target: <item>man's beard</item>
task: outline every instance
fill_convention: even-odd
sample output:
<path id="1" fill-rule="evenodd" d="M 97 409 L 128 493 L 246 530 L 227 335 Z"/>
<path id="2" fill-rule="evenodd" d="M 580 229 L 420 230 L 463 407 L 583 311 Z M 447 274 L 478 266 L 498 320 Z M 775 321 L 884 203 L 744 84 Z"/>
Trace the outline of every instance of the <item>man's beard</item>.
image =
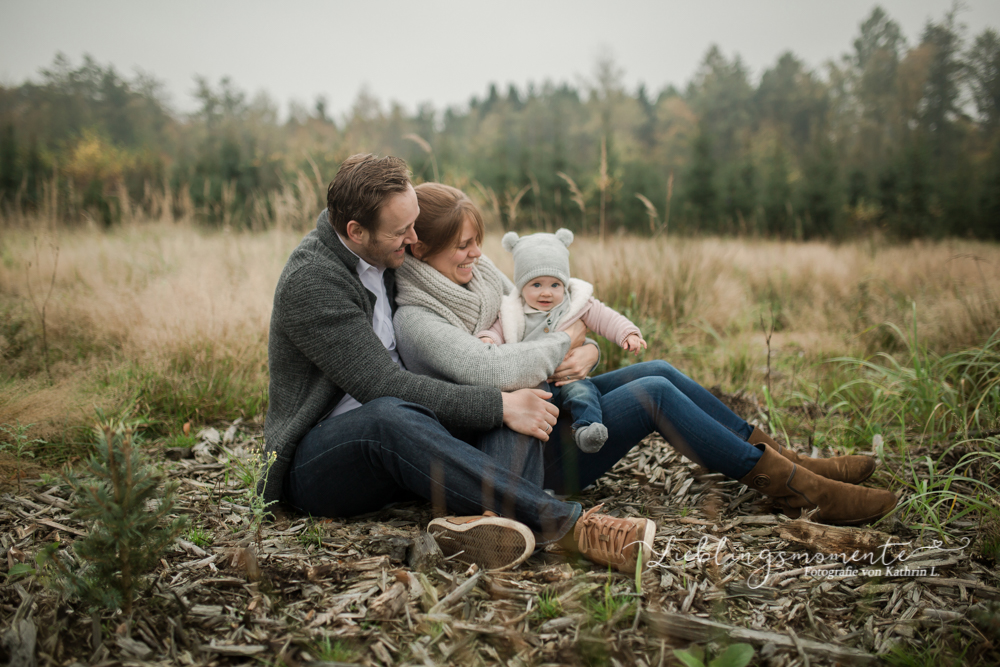
<path id="1" fill-rule="evenodd" d="M 394 255 L 395 251 L 405 246 L 405 244 L 389 249 L 384 249 L 376 242 L 366 244 L 365 248 L 368 255 L 373 260 L 371 263 L 377 266 L 385 268 L 397 268 L 401 265 L 405 255 L 401 256 Z"/>

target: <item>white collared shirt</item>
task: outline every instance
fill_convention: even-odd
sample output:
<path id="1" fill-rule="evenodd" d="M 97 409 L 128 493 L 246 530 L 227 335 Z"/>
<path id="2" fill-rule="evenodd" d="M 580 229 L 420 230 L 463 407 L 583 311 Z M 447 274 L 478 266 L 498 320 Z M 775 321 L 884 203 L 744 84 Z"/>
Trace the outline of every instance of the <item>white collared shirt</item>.
<path id="1" fill-rule="evenodd" d="M 338 233 L 337 237 L 345 247 L 358 258 L 356 271 L 363 285 L 371 292 L 376 295 L 372 323 L 373 329 L 394 362 L 405 370 L 397 352 L 390 305 L 384 282 L 384 268 L 379 268 L 370 264 L 351 250 Z M 359 402 L 347 393 L 328 416 L 336 416 L 362 406 Z"/>

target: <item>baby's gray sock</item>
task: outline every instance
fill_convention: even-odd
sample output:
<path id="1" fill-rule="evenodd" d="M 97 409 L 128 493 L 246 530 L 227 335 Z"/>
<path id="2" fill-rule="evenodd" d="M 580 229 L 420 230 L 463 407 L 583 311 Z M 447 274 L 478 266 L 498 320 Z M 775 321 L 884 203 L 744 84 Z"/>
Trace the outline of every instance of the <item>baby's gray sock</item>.
<path id="1" fill-rule="evenodd" d="M 575 442 L 582 451 L 586 453 L 595 453 L 599 451 L 609 436 L 607 429 L 603 424 L 597 423 L 592 423 L 575 431 L 574 436 Z"/>

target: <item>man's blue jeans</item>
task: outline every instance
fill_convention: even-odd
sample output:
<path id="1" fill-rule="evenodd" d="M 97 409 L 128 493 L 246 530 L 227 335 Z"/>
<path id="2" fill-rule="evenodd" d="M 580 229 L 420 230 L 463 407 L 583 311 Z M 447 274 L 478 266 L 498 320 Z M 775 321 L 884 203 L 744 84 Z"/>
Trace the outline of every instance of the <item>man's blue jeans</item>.
<path id="1" fill-rule="evenodd" d="M 450 434 L 427 408 L 392 398 L 382 398 L 317 424 L 297 446 L 285 483 L 285 499 L 305 513 L 320 516 L 347 517 L 374 511 L 393 501 L 422 498 L 451 514 L 479 514 L 488 509 L 528 525 L 542 545 L 559 538 L 570 530 L 582 511 L 579 503 L 558 501 L 541 490 L 546 487 L 562 494 L 575 492 L 591 484 L 647 435 L 655 431 L 688 458 L 736 479 L 751 471 L 762 453 L 746 441 L 753 429 L 707 391 L 665 362 L 655 360 L 591 378 L 601 394 L 600 403 L 610 436 L 601 451 L 589 455 L 577 449 L 569 435 L 569 422 L 561 421 L 546 444 L 503 428 L 476 436 L 470 444 Z"/>
<path id="2" fill-rule="evenodd" d="M 428 408 L 387 396 L 316 424 L 297 447 L 284 484 L 285 500 L 303 512 L 315 516 L 348 517 L 378 510 L 390 502 L 422 498 L 448 514 L 477 515 L 489 510 L 524 523 L 535 533 L 539 546 L 554 541 L 571 530 L 582 510 L 579 503 L 559 501 L 542 491 L 543 453 L 540 441 L 516 433 L 504 427 L 479 435 L 471 444 L 451 435 Z"/>

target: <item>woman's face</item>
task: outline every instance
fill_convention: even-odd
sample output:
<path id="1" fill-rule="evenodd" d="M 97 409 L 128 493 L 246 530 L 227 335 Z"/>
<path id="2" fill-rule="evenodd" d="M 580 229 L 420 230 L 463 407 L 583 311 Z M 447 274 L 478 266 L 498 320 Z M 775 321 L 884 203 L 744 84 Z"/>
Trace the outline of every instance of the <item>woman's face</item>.
<path id="1" fill-rule="evenodd" d="M 465 217 L 456 244 L 431 256 L 421 256 L 419 240 L 414 247 L 414 255 L 428 264 L 456 284 L 465 285 L 473 278 L 472 268 L 475 262 L 483 253 L 477 240 L 478 230 L 474 221 L 470 217 Z"/>

